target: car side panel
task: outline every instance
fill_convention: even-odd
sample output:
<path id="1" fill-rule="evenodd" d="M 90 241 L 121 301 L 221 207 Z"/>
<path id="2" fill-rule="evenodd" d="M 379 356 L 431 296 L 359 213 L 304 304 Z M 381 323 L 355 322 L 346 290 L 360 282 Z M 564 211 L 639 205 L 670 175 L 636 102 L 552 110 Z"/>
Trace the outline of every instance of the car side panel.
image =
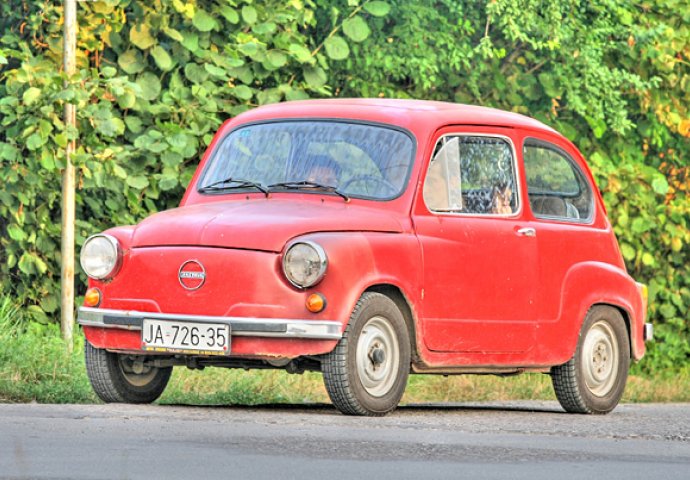
<path id="1" fill-rule="evenodd" d="M 640 294 L 634 281 L 622 267 L 616 266 L 613 234 L 609 229 L 599 230 L 592 227 L 572 225 L 552 225 L 542 222 L 534 222 L 539 250 L 539 284 L 537 300 L 539 320 L 538 348 L 565 362 L 574 353 L 577 336 L 588 309 L 595 304 L 606 303 L 622 308 L 632 317 L 631 334 L 634 358 L 641 358 L 644 351 L 642 334 L 645 312 Z M 564 338 L 575 338 L 575 342 L 565 342 Z"/>
<path id="2" fill-rule="evenodd" d="M 454 353 L 430 351 L 421 347 L 419 353 L 421 364 L 419 370 L 432 369 L 438 373 L 449 372 L 458 367 L 484 367 L 488 370 L 498 370 L 503 367 L 510 367 L 530 369 L 544 369 L 567 362 L 574 354 L 583 320 L 591 306 L 603 304 L 610 305 L 623 311 L 630 320 L 631 355 L 633 359 L 638 360 L 646 353 L 643 335 L 645 316 L 645 308 L 635 283 L 624 270 L 606 263 L 593 261 L 576 264 L 567 272 L 559 293 L 560 301 L 557 315 L 552 319 L 540 321 L 537 325 L 537 340 L 533 349 L 527 352 L 503 353 L 488 353 L 466 352 Z"/>
<path id="3" fill-rule="evenodd" d="M 523 139 L 535 138 L 557 146 L 568 154 L 584 175 L 592 190 L 594 206 L 590 220 L 582 222 L 532 217 L 532 225 L 536 232 L 539 261 L 539 278 L 536 301 L 540 326 L 537 338 L 539 357 L 547 359 L 549 363 L 563 363 L 573 356 L 581 325 L 589 308 L 597 303 L 608 303 L 623 309 L 633 318 L 631 342 L 634 358 L 640 358 L 644 351 L 644 343 L 642 337 L 645 309 L 635 283 L 626 271 L 614 233 L 606 215 L 603 202 L 589 169 L 579 152 L 566 139 L 544 132 L 525 132 Z"/>
<path id="4" fill-rule="evenodd" d="M 337 302 L 329 305 L 329 317 L 342 321 L 345 327 L 360 295 L 373 285 L 388 284 L 400 289 L 411 307 L 415 329 L 417 361 L 416 368 L 421 371 L 427 368 L 445 369 L 450 372 L 457 366 L 514 366 L 537 365 L 533 351 L 514 353 L 448 352 L 436 352 L 429 350 L 424 340 L 424 334 L 420 317 L 423 303 L 421 250 L 418 238 L 409 234 L 385 234 L 364 232 L 360 234 L 350 234 L 324 233 L 305 235 L 298 239 L 316 241 L 324 247 L 329 257 L 329 267 L 325 279 L 314 288 L 325 295 L 327 299 L 338 298 Z"/>

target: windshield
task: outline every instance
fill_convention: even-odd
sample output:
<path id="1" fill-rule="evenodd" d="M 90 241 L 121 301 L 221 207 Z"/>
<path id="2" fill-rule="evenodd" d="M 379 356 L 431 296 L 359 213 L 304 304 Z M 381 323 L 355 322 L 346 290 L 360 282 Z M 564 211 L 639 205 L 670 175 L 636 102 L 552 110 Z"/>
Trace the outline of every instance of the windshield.
<path id="1" fill-rule="evenodd" d="M 273 191 L 308 190 L 320 187 L 322 193 L 337 190 L 338 194 L 356 197 L 382 200 L 395 198 L 403 192 L 414 153 L 413 139 L 401 131 L 379 126 L 331 121 L 283 121 L 242 127 L 233 131 L 221 141 L 198 185 L 198 190 L 203 193 L 222 193 L 260 187 Z"/>

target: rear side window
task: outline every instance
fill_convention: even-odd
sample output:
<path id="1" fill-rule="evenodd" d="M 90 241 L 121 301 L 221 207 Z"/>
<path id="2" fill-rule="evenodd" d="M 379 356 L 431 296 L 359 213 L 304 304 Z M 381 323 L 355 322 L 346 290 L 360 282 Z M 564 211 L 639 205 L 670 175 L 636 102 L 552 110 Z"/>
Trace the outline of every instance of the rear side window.
<path id="1" fill-rule="evenodd" d="M 539 218 L 554 219 L 573 221 L 586 221 L 590 219 L 593 211 L 593 200 L 592 191 L 584 176 L 573 160 L 567 154 L 557 147 L 544 142 L 527 140 L 525 144 L 523 154 L 530 206 L 535 216 Z"/>
<path id="2" fill-rule="evenodd" d="M 448 135 L 441 138 L 436 145 L 426 178 L 423 191 L 423 196 L 428 209 L 433 212 L 450 212 L 464 214 L 510 215 L 517 211 L 517 196 L 515 168 L 511 144 L 503 138 L 483 136 Z"/>

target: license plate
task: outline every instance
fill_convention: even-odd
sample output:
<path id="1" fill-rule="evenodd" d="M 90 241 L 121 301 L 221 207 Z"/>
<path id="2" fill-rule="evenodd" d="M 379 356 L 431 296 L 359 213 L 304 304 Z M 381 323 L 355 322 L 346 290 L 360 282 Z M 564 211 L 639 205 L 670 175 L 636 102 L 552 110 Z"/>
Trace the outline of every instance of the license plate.
<path id="1" fill-rule="evenodd" d="M 230 326 L 225 324 L 186 322 L 148 319 L 144 319 L 142 329 L 142 349 L 149 351 L 182 353 L 204 355 L 228 355 L 230 351 Z"/>

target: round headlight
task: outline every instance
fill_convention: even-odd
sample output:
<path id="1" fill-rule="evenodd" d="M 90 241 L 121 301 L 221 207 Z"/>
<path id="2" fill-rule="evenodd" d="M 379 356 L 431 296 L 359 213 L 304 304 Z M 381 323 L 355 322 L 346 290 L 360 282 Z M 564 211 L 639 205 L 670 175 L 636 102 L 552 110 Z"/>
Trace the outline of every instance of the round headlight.
<path id="1" fill-rule="evenodd" d="M 118 240 L 110 235 L 98 234 L 88 238 L 81 249 L 80 258 L 81 267 L 88 276 L 94 279 L 101 280 L 110 278 L 116 274 L 121 262 L 121 251 Z"/>
<path id="2" fill-rule="evenodd" d="M 313 242 L 308 241 L 304 242 L 298 242 L 290 246 L 287 250 L 283 258 L 283 270 L 286 277 L 290 283 L 299 288 L 307 288 L 316 285 L 323 277 L 326 271 L 327 263 L 327 258 L 324 249 L 319 245 Z"/>

